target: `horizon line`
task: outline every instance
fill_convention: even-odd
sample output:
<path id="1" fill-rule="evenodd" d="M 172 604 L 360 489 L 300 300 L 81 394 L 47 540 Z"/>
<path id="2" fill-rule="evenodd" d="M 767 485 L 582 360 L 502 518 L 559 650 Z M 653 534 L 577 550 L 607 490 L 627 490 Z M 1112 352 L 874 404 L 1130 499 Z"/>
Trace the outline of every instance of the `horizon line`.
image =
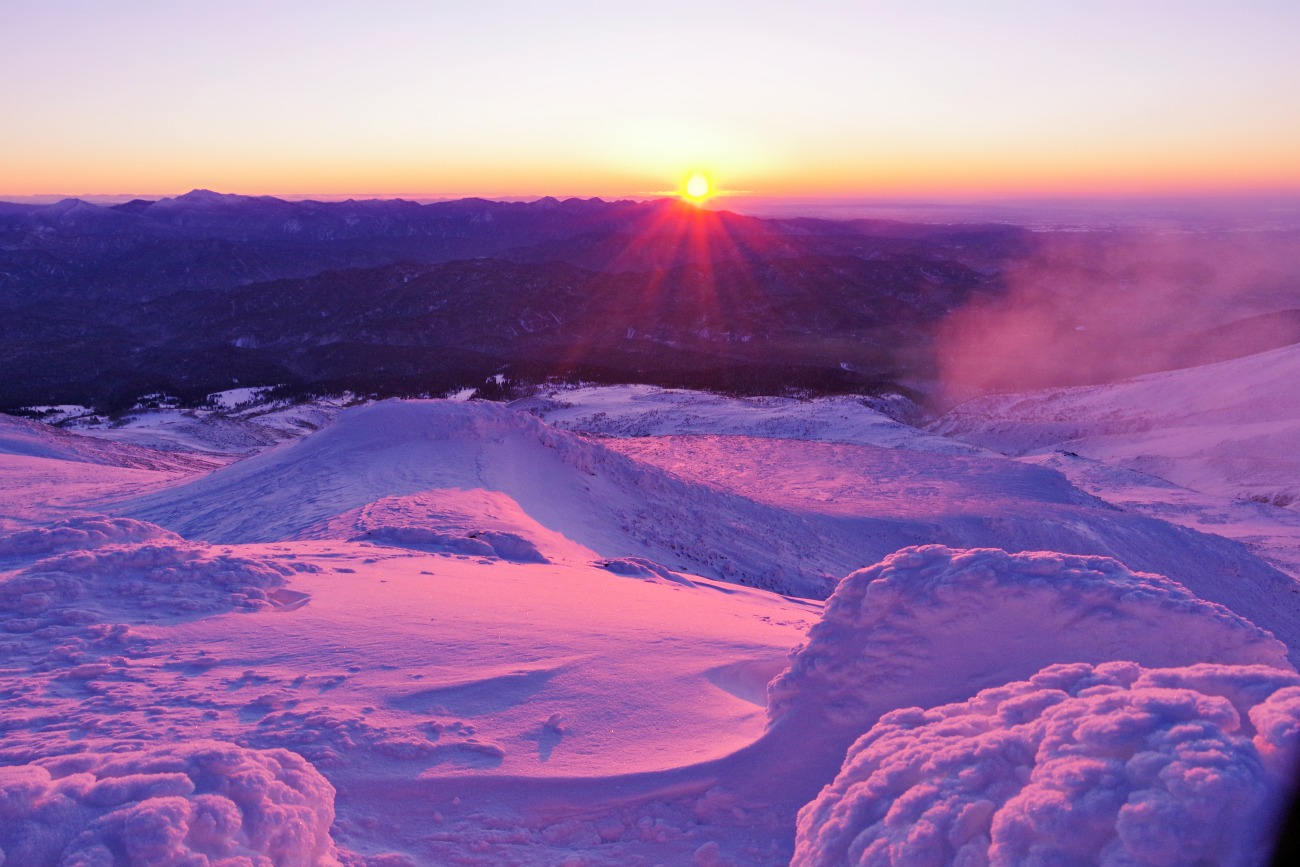
<path id="1" fill-rule="evenodd" d="M 712 196 L 709 205 L 720 205 L 722 200 L 806 202 L 836 202 L 889 205 L 969 205 L 1098 202 L 1114 203 L 1277 200 L 1300 199 L 1300 187 L 1267 189 L 1106 192 L 1039 192 L 971 193 L 863 194 L 769 193 L 741 190 L 720 190 Z M 573 195 L 552 193 L 504 194 L 389 193 L 373 192 L 309 193 L 219 193 L 250 198 L 273 198 L 285 201 L 343 202 L 348 201 L 409 201 L 424 204 L 458 201 L 475 198 L 499 202 L 531 202 L 549 198 L 560 200 L 646 201 L 665 198 L 681 198 L 678 191 L 657 190 L 612 194 Z M 220 192 L 202 186 L 181 192 L 159 193 L 38 193 L 12 194 L 0 192 L 0 203 L 41 205 L 73 199 L 93 204 L 120 204 L 135 200 L 159 200 L 178 197 L 201 190 Z"/>

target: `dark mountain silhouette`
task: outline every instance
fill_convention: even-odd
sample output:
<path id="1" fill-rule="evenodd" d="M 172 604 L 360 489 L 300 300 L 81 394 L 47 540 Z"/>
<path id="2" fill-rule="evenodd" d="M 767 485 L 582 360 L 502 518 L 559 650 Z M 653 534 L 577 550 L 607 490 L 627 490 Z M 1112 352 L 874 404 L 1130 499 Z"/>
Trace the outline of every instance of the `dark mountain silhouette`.
<path id="1" fill-rule="evenodd" d="M 102 207 L 73 198 L 47 205 L 0 205 L 0 407 L 73 401 L 111 410 L 157 390 L 192 399 L 235 385 L 282 383 L 290 393 L 350 388 L 365 393 L 420 394 L 478 385 L 499 373 L 525 380 L 559 377 L 681 385 L 743 392 L 872 391 L 918 386 L 955 374 L 947 334 L 952 312 L 1020 310 L 1027 291 L 1056 335 L 1040 352 L 1057 360 L 1056 385 L 1224 359 L 1297 340 L 1295 307 L 1206 329 L 1174 308 L 1157 318 L 1163 352 L 1152 352 L 1149 320 L 1126 313 L 1131 287 L 1157 280 L 1213 300 L 1217 284 L 1206 258 L 1237 252 L 1237 240 L 1204 236 L 1153 262 L 1146 253 L 1162 246 L 1109 233 L 1037 234 L 1007 225 L 917 225 L 877 220 L 763 219 L 697 208 L 674 199 L 639 202 L 548 198 L 526 203 L 471 199 L 423 204 L 403 200 L 295 201 L 195 191 L 181 196 Z M 980 333 L 978 318 L 966 328 L 968 364 L 984 364 L 1007 340 L 1006 328 Z M 1262 277 L 1233 289 L 1268 297 L 1273 285 Z"/>
<path id="2" fill-rule="evenodd" d="M 790 387 L 873 391 L 926 369 L 920 345 L 926 325 L 975 293 L 996 293 L 998 262 L 1022 252 L 1029 235 L 1007 226 L 927 228 L 888 223 L 761 219 L 698 209 L 677 201 L 540 200 L 524 204 L 471 199 L 420 205 L 409 201 L 294 202 L 197 190 L 182 196 L 103 207 L 73 199 L 46 206 L 0 206 L 0 358 L 7 374 L 0 386 L 0 406 L 72 401 L 111 407 L 159 389 L 191 397 L 236 384 L 281 382 L 300 389 L 348 387 L 364 391 L 425 392 L 476 384 L 499 371 L 522 377 L 567 376 L 768 391 Z"/>

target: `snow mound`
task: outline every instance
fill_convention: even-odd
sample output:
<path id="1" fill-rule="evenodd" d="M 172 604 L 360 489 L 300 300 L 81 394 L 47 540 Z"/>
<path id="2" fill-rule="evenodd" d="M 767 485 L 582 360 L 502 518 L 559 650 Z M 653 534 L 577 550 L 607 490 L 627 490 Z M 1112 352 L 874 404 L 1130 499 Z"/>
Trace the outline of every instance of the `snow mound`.
<path id="1" fill-rule="evenodd" d="M 487 530 L 455 534 L 421 527 L 384 525 L 368 530 L 349 541 L 364 541 L 431 552 L 495 558 L 514 562 L 544 564 L 549 562 L 533 543 L 516 533 Z"/>
<path id="2" fill-rule="evenodd" d="M 1300 757 L 1300 676 L 1266 666 L 1198 666 L 1150 671 L 1128 661 L 1093 665 L 1080 663 L 1049 666 L 1027 680 L 985 690 L 967 701 L 926 710 L 910 708 L 890 712 L 851 747 L 839 776 L 799 813 L 794 865 L 894 864 L 987 864 L 1242 865 L 1266 863 L 1273 835 L 1267 833 L 1285 802 L 1295 761 Z"/>
<path id="3" fill-rule="evenodd" d="M 191 616 L 233 609 L 256 610 L 275 607 L 277 591 L 294 569 L 274 561 L 214 553 L 210 545 L 165 541 L 70 551 L 41 560 L 0 580 L 0 630 L 13 633 L 29 633 L 49 626 L 149 619 L 173 616 Z"/>
<path id="4" fill-rule="evenodd" d="M 60 865 L 238 865 L 273 864 L 279 867 L 321 867 L 339 864 L 329 832 L 334 816 L 334 787 L 302 757 L 283 749 L 254 750 L 216 741 L 199 741 L 138 752 L 70 755 L 18 766 L 0 767 L 0 863 L 33 867 Z"/>
<path id="5" fill-rule="evenodd" d="M 181 537 L 156 525 L 132 519 L 101 516 L 80 516 L 56 522 L 48 526 L 23 531 L 0 538 L 0 557 L 36 557 L 76 549 L 89 549 L 113 545 L 158 541 L 170 543 L 181 543 Z"/>
<path id="6" fill-rule="evenodd" d="M 657 582 L 666 582 L 695 587 L 694 583 L 651 560 L 637 557 L 630 557 L 597 561 L 596 565 L 616 575 Z"/>
<path id="7" fill-rule="evenodd" d="M 1008 553 L 998 549 L 955 549 L 932 545 L 902 549 L 875 565 L 845 577 L 828 601 L 822 619 L 810 630 L 808 644 L 793 655 L 790 668 L 769 687 L 769 714 L 776 723 L 799 702 L 820 706 L 827 718 L 848 724 L 870 721 L 882 694 L 888 693 L 910 703 L 932 705 L 968 696 L 978 689 L 1025 677 L 1049 663 L 1131 660 L 1153 667 L 1180 666 L 1204 662 L 1268 665 L 1292 671 L 1283 643 L 1221 605 L 1198 598 L 1181 585 L 1160 575 L 1132 572 L 1113 558 L 1041 552 Z"/>

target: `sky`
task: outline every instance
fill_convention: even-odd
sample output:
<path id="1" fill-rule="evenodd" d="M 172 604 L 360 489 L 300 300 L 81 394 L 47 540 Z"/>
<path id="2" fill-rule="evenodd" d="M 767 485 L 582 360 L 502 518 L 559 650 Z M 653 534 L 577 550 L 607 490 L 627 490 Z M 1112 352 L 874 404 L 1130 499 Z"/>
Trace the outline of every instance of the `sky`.
<path id="1" fill-rule="evenodd" d="M 648 195 L 676 190 L 693 171 L 703 171 L 719 189 L 766 196 L 968 196 L 1300 191 L 1299 4 L 1292 0 L 866 0 L 856 2 L 477 0 L 473 2 L 242 0 L 0 0 L 0 197 L 45 194 L 172 194 L 199 187 L 246 194 L 459 196 Z"/>

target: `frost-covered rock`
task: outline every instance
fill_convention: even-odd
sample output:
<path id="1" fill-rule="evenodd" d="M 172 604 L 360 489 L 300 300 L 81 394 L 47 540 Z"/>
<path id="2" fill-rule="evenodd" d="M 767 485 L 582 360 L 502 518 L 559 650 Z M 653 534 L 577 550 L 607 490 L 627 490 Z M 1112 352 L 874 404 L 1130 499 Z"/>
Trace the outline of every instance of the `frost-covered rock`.
<path id="1" fill-rule="evenodd" d="M 164 616 L 195 615 L 234 609 L 255 610 L 274 606 L 271 595 L 294 570 L 273 560 L 218 553 L 210 546 L 170 539 L 141 544 L 113 545 L 86 550 L 72 550 L 43 559 L 0 580 L 0 631 L 29 633 L 51 625 L 145 620 Z"/>
<path id="2" fill-rule="evenodd" d="M 1151 667 L 1181 666 L 1204 662 L 1268 665 L 1292 671 L 1283 643 L 1223 606 L 1198 598 L 1181 585 L 1162 576 L 1131 571 L 1112 558 L 1041 552 L 1008 553 L 997 549 L 956 550 L 934 545 L 904 549 L 845 578 L 828 601 L 822 619 L 810 630 L 808 644 L 795 652 L 789 669 L 769 687 L 769 713 L 775 725 L 796 709 L 847 726 L 870 724 L 880 712 L 881 696 L 888 695 L 906 703 L 927 706 L 961 699 L 983 688 L 1023 678 L 1051 663 L 1129 660 Z"/>
<path id="3" fill-rule="evenodd" d="M 199 741 L 138 752 L 70 755 L 18 766 L 0 767 L 0 864 L 28 867 L 146 865 L 184 865 L 190 867 L 214 865 L 275 865 L 279 867 L 332 867 L 339 863 L 329 832 L 334 815 L 334 787 L 305 760 L 286 749 L 254 750 L 216 741 Z"/>
<path id="4" fill-rule="evenodd" d="M 986 690 L 963 702 L 928 709 L 908 708 L 888 713 L 851 747 L 838 777 L 799 813 L 795 865 L 1082 864 L 1130 865 L 1261 864 L 1270 856 L 1271 833 L 1291 785 L 1290 776 L 1300 755 L 1300 676 L 1269 666 L 1202 666 L 1149 670 L 1127 661 L 1093 665 L 1081 663 L 1048 666 L 1029 679 Z"/>
<path id="5" fill-rule="evenodd" d="M 39 527 L 0 537 L 0 557 L 37 557 L 74 549 L 90 549 L 110 545 L 160 541 L 179 544 L 181 537 L 157 525 L 132 519 L 92 515 L 71 518 L 56 522 L 47 527 Z"/>

